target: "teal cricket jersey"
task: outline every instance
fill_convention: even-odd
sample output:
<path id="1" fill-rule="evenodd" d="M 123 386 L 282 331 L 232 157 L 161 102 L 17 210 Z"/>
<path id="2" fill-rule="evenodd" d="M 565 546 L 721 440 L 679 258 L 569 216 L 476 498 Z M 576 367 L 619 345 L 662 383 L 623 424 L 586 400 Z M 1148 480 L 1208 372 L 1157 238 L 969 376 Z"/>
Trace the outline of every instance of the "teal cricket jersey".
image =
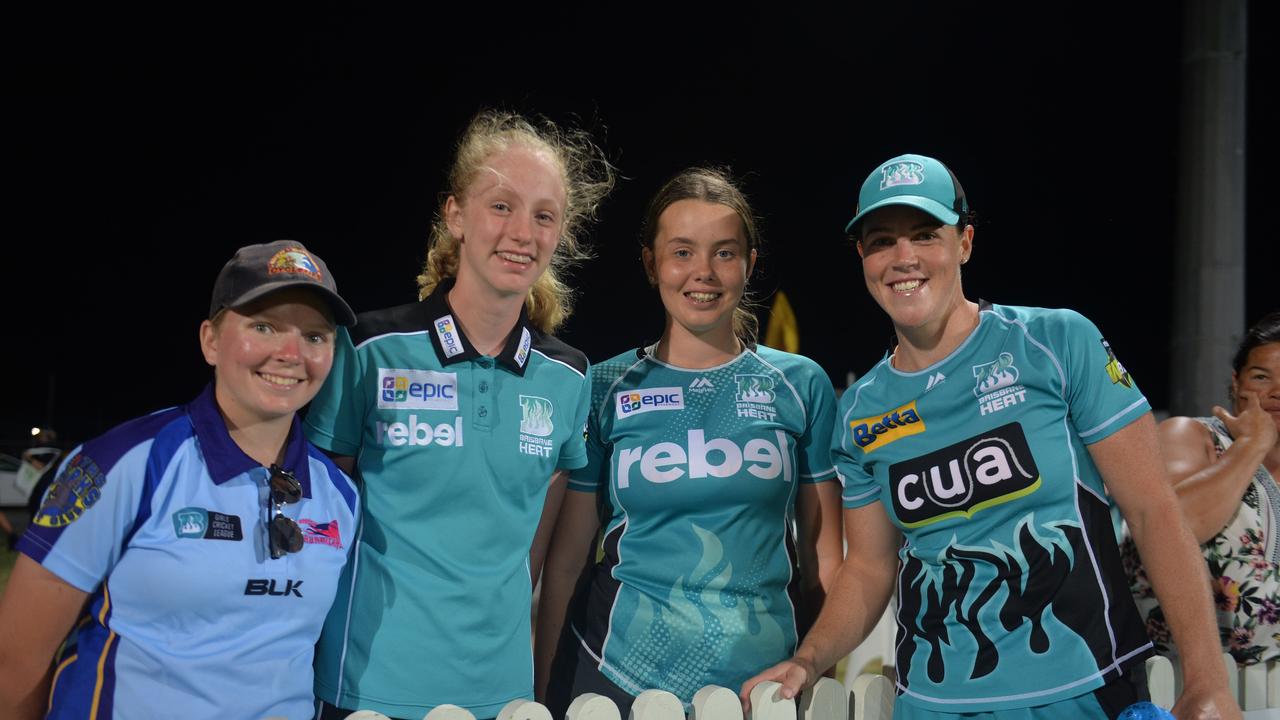
<path id="1" fill-rule="evenodd" d="M 1151 409 L 1094 325 L 1074 311 L 983 305 L 978 327 L 952 354 L 927 369 L 910 373 L 896 371 L 887 356 L 843 395 L 832 448 L 848 508 L 879 501 L 905 536 L 899 553 L 897 666 L 899 701 L 941 712 L 971 712 L 1041 705 L 1092 691 L 1150 653 L 1151 647 L 1124 580 L 1102 479 L 1085 446 L 1110 436 Z"/>
<path id="2" fill-rule="evenodd" d="M 461 331 L 446 300 L 447 284 L 422 302 L 361 315 L 354 329 L 340 328 L 332 374 L 306 416 L 308 436 L 323 449 L 357 458 L 365 511 L 360 535 L 317 650 L 316 696 L 342 708 L 375 710 L 394 717 L 419 717 L 441 703 L 462 706 L 478 717 L 493 717 L 509 700 L 532 697 L 529 552 L 553 470 L 580 468 L 586 461 L 582 431 L 589 403 L 586 358 L 581 353 L 536 329 L 523 314 L 497 358 L 481 356 Z"/>
<path id="3" fill-rule="evenodd" d="M 592 369 L 592 412 L 588 422 L 588 465 L 571 476 L 570 489 L 601 493 L 607 518 L 603 543 L 604 557 L 574 605 L 572 627 L 608 678 L 634 695 L 648 688 L 668 690 L 688 704 L 696 691 L 711 683 L 735 688 L 761 668 L 790 656 L 796 645 L 795 609 L 787 592 L 794 564 L 791 523 L 798 484 L 835 480 L 828 445 L 835 409 L 834 392 L 826 373 L 808 358 L 760 346 L 719 367 L 691 371 L 659 362 L 645 350 L 628 352 Z"/>

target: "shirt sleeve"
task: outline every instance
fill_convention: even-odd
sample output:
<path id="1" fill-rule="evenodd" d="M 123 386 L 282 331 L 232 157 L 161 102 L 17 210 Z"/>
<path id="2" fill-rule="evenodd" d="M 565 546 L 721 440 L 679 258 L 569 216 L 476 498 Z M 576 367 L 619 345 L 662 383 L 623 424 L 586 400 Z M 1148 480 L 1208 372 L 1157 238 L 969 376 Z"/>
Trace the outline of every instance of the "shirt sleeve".
<path id="1" fill-rule="evenodd" d="M 347 328 L 339 327 L 336 336 L 332 369 L 326 382 L 309 406 L 304 423 L 304 430 L 309 440 L 322 449 L 339 455 L 354 456 L 360 451 L 371 390 L 365 389 L 363 364 L 353 345 Z"/>
<path id="2" fill-rule="evenodd" d="M 591 391 L 590 368 L 588 374 L 584 376 L 580 385 L 574 417 L 574 423 L 569 437 L 561 447 L 559 459 L 557 465 L 558 469 L 573 470 L 579 468 L 588 463 L 585 441 L 587 418 L 590 412 Z"/>
<path id="3" fill-rule="evenodd" d="M 605 490 L 610 462 L 611 448 L 605 437 L 600 416 L 602 408 L 592 403 L 588 397 L 588 413 L 583 429 L 586 460 L 585 465 L 574 470 L 568 483 L 570 489 L 582 492 L 597 492 Z M 592 381 L 596 380 L 595 375 L 600 371 L 596 366 L 592 371 Z M 603 403 L 603 399 L 597 402 Z"/>
<path id="4" fill-rule="evenodd" d="M 91 441 L 70 453 L 44 495 L 40 508 L 18 546 L 19 550 L 69 584 L 86 593 L 94 592 L 120 559 L 126 538 L 144 518 L 140 508 L 144 490 L 150 442 L 140 444 L 117 456 L 100 442 Z"/>
<path id="5" fill-rule="evenodd" d="M 832 428 L 835 422 L 836 404 L 834 390 L 829 378 L 821 368 L 814 364 L 810 369 L 806 387 L 806 426 L 797 448 L 798 476 L 801 482 L 814 483 L 834 479 L 836 475 L 832 460 L 831 447 Z"/>
<path id="6" fill-rule="evenodd" d="M 1062 355 L 1063 370 L 1066 384 L 1064 390 L 1072 424 L 1082 442 L 1089 444 L 1100 441 L 1121 429 L 1151 409 L 1147 400 L 1095 325 L 1085 317 L 1073 311 L 1065 310 L 1060 312 L 1055 332 Z"/>
<path id="7" fill-rule="evenodd" d="M 874 477 L 874 468 L 864 461 L 864 452 L 853 447 L 852 431 L 848 420 L 854 411 L 852 398 L 856 396 L 855 388 L 849 388 L 839 402 L 839 411 L 831 435 L 830 447 L 832 460 L 842 487 L 842 503 L 845 508 L 850 509 L 863 506 L 880 499 L 880 488 Z"/>

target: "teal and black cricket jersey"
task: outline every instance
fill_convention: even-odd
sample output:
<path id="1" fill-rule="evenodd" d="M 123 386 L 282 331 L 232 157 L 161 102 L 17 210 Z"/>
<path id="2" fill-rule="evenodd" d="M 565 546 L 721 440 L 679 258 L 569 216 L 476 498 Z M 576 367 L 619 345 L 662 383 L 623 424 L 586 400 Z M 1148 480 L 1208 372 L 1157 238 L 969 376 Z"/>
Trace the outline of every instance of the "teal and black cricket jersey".
<path id="1" fill-rule="evenodd" d="M 493 717 L 509 700 L 532 697 L 529 552 L 553 470 L 578 468 L 587 463 L 582 432 L 590 399 L 585 355 L 533 327 L 523 313 L 497 358 L 480 355 L 461 331 L 445 298 L 451 283 L 443 285 L 423 302 L 362 314 L 354 329 L 340 329 L 333 372 L 307 414 L 306 429 L 313 442 L 331 452 L 357 457 L 365 511 L 360 534 L 317 650 L 316 696 L 341 708 L 375 710 L 394 717 L 419 717 L 441 703 L 462 706 L 478 717 Z"/>
<path id="2" fill-rule="evenodd" d="M 791 656 L 797 641 L 795 610 L 788 594 L 794 563 L 791 523 L 798 484 L 835 480 L 828 445 L 835 409 L 834 392 L 826 373 L 808 358 L 760 346 L 723 365 L 701 370 L 681 369 L 656 360 L 647 349 L 625 353 L 592 369 L 592 411 L 588 424 L 588 466 L 572 474 L 570 489 L 601 494 L 607 518 L 603 542 L 604 557 L 574 605 L 571 627 L 611 681 L 634 695 L 648 688 L 668 690 L 688 704 L 696 691 L 711 683 L 735 688 L 763 667 Z"/>
<path id="3" fill-rule="evenodd" d="M 1042 705 L 1091 692 L 1149 654 L 1151 647 L 1131 598 L 1120 563 L 1103 481 L 1087 449 L 1147 413 L 1151 407 L 1092 323 L 1074 311 L 983 305 L 978 327 L 952 354 L 927 369 L 909 373 L 897 371 L 887 356 L 843 395 L 832 448 L 844 488 L 844 505 L 852 509 L 878 500 L 904 535 L 897 588 L 898 608 L 897 668 L 899 701 L 931 710 L 958 713 Z"/>

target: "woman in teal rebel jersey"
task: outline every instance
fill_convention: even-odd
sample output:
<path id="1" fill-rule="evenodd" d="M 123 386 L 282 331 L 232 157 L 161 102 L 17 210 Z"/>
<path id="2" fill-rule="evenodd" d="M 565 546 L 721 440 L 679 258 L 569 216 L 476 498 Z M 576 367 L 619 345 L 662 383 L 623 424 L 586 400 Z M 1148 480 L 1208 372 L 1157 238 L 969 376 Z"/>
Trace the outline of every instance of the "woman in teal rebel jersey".
<path id="1" fill-rule="evenodd" d="M 588 464 L 572 475 L 544 573 L 536 647 L 539 694 L 558 718 L 572 699 L 588 691 L 612 697 L 625 716 L 635 695 L 649 688 L 670 691 L 688 706 L 695 692 L 710 683 L 736 687 L 764 661 L 780 660 L 793 653 L 805 615 L 810 622 L 841 560 L 839 495 L 828 447 L 835 404 L 831 382 L 824 371 L 808 358 L 755 344 L 755 318 L 743 304 L 747 283 L 756 262 L 759 239 L 753 214 L 744 196 L 724 172 L 695 168 L 678 173 L 652 199 L 642 231 L 644 267 L 667 313 L 664 331 L 656 343 L 627 352 L 592 368 L 592 409 L 587 425 Z M 602 515 L 604 524 L 601 562 L 587 564 Z"/>
<path id="2" fill-rule="evenodd" d="M 847 228 L 856 240 L 866 287 L 894 324 L 897 345 L 843 395 L 832 445 L 842 482 L 849 554 L 822 613 L 793 658 L 759 674 L 741 688 L 744 700 L 760 680 L 777 680 L 790 698 L 862 640 L 875 624 L 896 582 L 898 631 L 895 718 L 1113 718 L 1146 695 L 1143 660 L 1152 652 L 1120 566 L 1106 495 L 1113 497 L 1133 531 L 1181 647 L 1186 682 L 1174 714 L 1180 717 L 1239 717 L 1225 684 L 1202 561 L 1164 474 L 1150 407 L 1095 326 L 1073 311 L 993 305 L 966 300 L 960 271 L 975 249 L 967 199 L 954 173 L 934 158 L 907 154 L 882 163 L 861 186 L 857 213 Z"/>
<path id="3" fill-rule="evenodd" d="M 322 717 L 344 718 L 352 709 L 369 709 L 397 718 L 419 718 L 441 703 L 461 706 L 480 718 L 494 717 L 510 700 L 532 697 L 531 580 L 540 574 L 540 518 L 554 516 L 564 484 L 551 482 L 555 470 L 577 468 L 586 462 L 582 433 L 589 393 L 586 357 L 550 335 L 570 314 L 569 291 L 561 276 L 567 262 L 581 257 L 577 235 L 613 182 L 612 169 L 587 137 L 505 112 L 483 112 L 474 118 L 462 136 L 433 232 L 417 302 L 362 314 L 358 331 L 339 333 L 333 376 L 312 405 L 305 422 L 310 438 L 357 472 L 367 506 L 355 551 L 317 649 L 315 694 L 323 702 Z"/>

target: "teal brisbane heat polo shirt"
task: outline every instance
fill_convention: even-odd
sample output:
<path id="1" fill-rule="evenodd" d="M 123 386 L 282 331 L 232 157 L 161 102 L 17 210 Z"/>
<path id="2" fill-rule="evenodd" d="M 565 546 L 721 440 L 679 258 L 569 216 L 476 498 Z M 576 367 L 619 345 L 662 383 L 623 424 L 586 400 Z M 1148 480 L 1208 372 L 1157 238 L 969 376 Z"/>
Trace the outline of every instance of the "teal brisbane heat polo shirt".
<path id="1" fill-rule="evenodd" d="M 375 710 L 394 717 L 419 717 L 441 703 L 462 706 L 478 717 L 493 717 L 509 700 L 532 697 L 529 552 L 552 474 L 557 468 L 574 469 L 586 464 L 583 432 L 590 396 L 585 355 L 535 328 L 523 312 L 498 357 L 481 356 L 462 332 L 445 297 L 451 282 L 420 302 L 363 314 L 353 329 L 340 328 L 332 375 L 311 406 L 305 425 L 312 442 L 336 454 L 356 457 L 366 510 L 361 533 L 317 650 L 316 691 L 319 697 L 342 708 Z"/>

